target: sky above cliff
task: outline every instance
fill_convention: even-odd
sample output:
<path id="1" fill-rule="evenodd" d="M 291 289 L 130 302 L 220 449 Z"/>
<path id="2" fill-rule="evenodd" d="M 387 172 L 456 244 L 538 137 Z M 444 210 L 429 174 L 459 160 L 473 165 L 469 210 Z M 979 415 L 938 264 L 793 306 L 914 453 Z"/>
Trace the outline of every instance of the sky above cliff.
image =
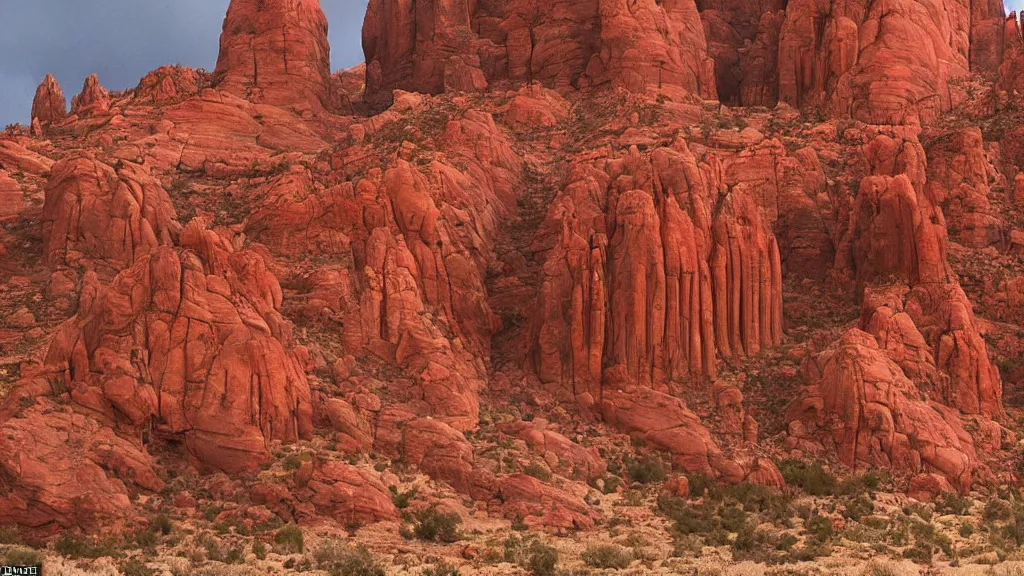
<path id="1" fill-rule="evenodd" d="M 12 122 L 28 123 L 35 89 L 48 71 L 57 78 L 69 99 L 79 92 L 85 77 L 92 73 L 98 74 L 102 84 L 111 90 L 132 87 L 149 71 L 165 64 L 179 64 L 212 70 L 216 63 L 220 31 L 229 0 L 0 0 L 0 21 L 9 24 L 0 36 L 0 128 Z M 333 69 L 346 68 L 363 61 L 360 29 L 368 0 L 320 0 L 329 21 Z"/>
<path id="2" fill-rule="evenodd" d="M 78 92 L 85 77 L 92 73 L 98 74 L 103 85 L 110 89 L 122 89 L 134 86 L 149 71 L 165 64 L 180 64 L 212 70 L 216 62 L 221 24 L 230 0 L 0 0 L 0 22 L 11 23 L 0 37 L 0 127 L 13 122 L 28 123 L 35 88 L 48 71 L 56 76 L 69 99 Z M 320 0 L 329 20 L 333 69 L 347 68 L 362 61 L 360 31 L 367 0 Z M 1004 0 L 1008 10 L 1024 11 L 1024 0 Z"/>

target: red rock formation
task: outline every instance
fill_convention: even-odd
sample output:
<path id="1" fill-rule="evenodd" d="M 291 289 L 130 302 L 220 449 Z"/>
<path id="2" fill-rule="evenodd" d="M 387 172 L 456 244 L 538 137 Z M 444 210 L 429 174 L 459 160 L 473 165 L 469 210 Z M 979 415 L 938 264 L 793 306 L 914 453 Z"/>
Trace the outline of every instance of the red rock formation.
<path id="1" fill-rule="evenodd" d="M 110 96 L 108 92 L 100 83 L 97 75 L 93 74 L 85 79 L 82 90 L 80 93 L 72 98 L 71 107 L 71 113 L 76 115 L 85 116 L 108 113 L 110 106 Z"/>
<path id="2" fill-rule="evenodd" d="M 716 80 L 719 100 L 730 105 L 755 106 L 774 106 L 778 99 L 778 71 L 779 35 L 786 16 L 785 3 L 778 0 L 760 0 L 752 2 L 737 2 L 733 0 L 705 0 L 698 3 L 708 44 L 708 50 L 715 62 Z"/>
<path id="3" fill-rule="evenodd" d="M 811 385 L 802 398 L 795 402 L 790 411 L 790 418 L 803 422 L 811 438 L 826 435 L 826 441 L 834 444 L 843 463 L 850 467 L 873 466 L 892 469 L 911 474 L 934 472 L 941 474 L 958 490 L 965 491 L 970 487 L 978 464 L 971 438 L 961 425 L 957 413 L 937 403 L 927 401 L 894 361 L 888 358 L 871 335 L 852 329 L 832 346 L 804 366 Z"/>
<path id="4" fill-rule="evenodd" d="M 43 81 L 37 89 L 32 105 L 31 118 L 39 121 L 42 126 L 58 123 L 67 116 L 67 100 L 58 82 L 51 74 L 47 74 Z"/>
<path id="5" fill-rule="evenodd" d="M 970 11 L 967 0 L 943 0 L 935 6 L 916 0 L 904 0 L 883 4 L 857 1 L 835 6 L 813 0 L 794 0 L 788 3 L 786 21 L 781 31 L 779 57 L 779 93 L 782 100 L 799 107 L 810 105 L 875 124 L 912 124 L 931 121 L 954 104 L 946 81 L 966 74 L 969 66 Z"/>
<path id="6" fill-rule="evenodd" d="M 319 514 L 336 520 L 347 526 L 356 526 L 396 518 L 398 514 L 388 490 L 378 481 L 356 468 L 339 461 L 314 463 L 312 475 L 304 488 L 313 493 L 309 500 L 316 508 Z"/>
<path id="7" fill-rule="evenodd" d="M 990 185 L 996 173 L 986 157 L 981 131 L 976 127 L 949 133 L 941 133 L 924 141 L 928 164 L 925 190 L 931 201 L 941 207 L 950 234 L 961 244 L 976 248 L 984 248 L 1002 240 L 1002 222 L 996 210 L 989 201 Z"/>
<path id="8" fill-rule="evenodd" d="M 157 104 L 163 104 L 188 97 L 197 94 L 203 79 L 197 71 L 190 68 L 179 66 L 163 66 L 145 75 L 135 89 L 134 96 L 139 102 Z"/>
<path id="9" fill-rule="evenodd" d="M 646 158 L 634 149 L 622 158 L 605 160 L 596 167 L 578 166 L 563 194 L 553 203 L 538 242 L 550 246 L 541 290 L 535 353 L 538 376 L 545 382 L 559 382 L 573 393 L 600 398 L 602 382 L 661 386 L 669 379 L 697 373 L 715 374 L 716 356 L 729 357 L 753 354 L 781 339 L 781 264 L 777 244 L 747 186 L 736 186 L 716 202 L 718 184 L 710 179 L 710 166 L 698 166 L 684 143 L 679 142 L 671 148 L 660 148 Z"/>
<path id="10" fill-rule="evenodd" d="M 369 4 L 363 30 L 363 45 L 367 63 L 366 100 L 373 102 L 389 102 L 393 88 L 437 94 L 448 89 L 459 91 L 484 89 L 490 83 L 508 80 L 518 83 L 538 81 L 560 90 L 585 85 L 611 84 L 640 92 L 651 87 L 677 93 L 681 90 L 707 96 L 715 95 L 713 63 L 707 56 L 703 31 L 693 0 L 674 0 L 662 3 L 650 0 L 628 3 L 623 0 L 587 0 L 583 2 L 557 1 L 539 5 L 522 0 L 503 3 L 429 2 L 418 5 L 373 0 Z"/>
<path id="11" fill-rule="evenodd" d="M 45 398 L 36 399 L 34 395 L 49 392 L 49 383 L 26 381 L 21 391 L 16 390 L 7 397 L 0 414 L 0 522 L 51 533 L 58 531 L 76 529 L 95 530 L 126 519 L 131 511 L 129 488 L 159 491 L 165 486 L 153 470 L 154 463 L 137 442 L 128 441 L 116 435 L 113 430 L 88 416 L 76 413 Z M 2 413 L 25 403 L 31 406 L 5 419 Z"/>
<path id="12" fill-rule="evenodd" d="M 330 92 L 330 49 L 327 37 L 327 22 L 318 0 L 231 0 L 224 22 L 218 60 L 212 79 L 213 85 L 220 90 L 260 103 L 314 111 L 333 108 Z"/>
<path id="13" fill-rule="evenodd" d="M 580 499 L 566 492 L 545 484 L 533 477 L 523 474 L 516 474 L 498 478 L 494 496 L 502 513 L 508 518 L 521 520 L 533 529 L 546 530 L 586 530 L 594 527 L 598 514 Z"/>
<path id="14" fill-rule="evenodd" d="M 594 447 L 586 448 L 573 442 L 561 434 L 548 428 L 546 421 L 536 419 L 531 422 L 519 421 L 500 426 L 503 433 L 523 439 L 530 449 L 540 454 L 552 469 L 587 481 L 602 477 L 606 473 L 607 465 Z"/>
<path id="15" fill-rule="evenodd" d="M 115 272 L 129 266 L 140 256 L 156 249 L 162 240 L 165 244 L 180 231 L 172 204 L 166 192 L 144 167 L 130 163 L 119 163 L 116 170 L 92 158 L 84 156 L 72 156 L 57 163 L 47 184 L 42 219 L 44 247 L 47 263 L 52 266 L 75 266 L 84 258 Z"/>

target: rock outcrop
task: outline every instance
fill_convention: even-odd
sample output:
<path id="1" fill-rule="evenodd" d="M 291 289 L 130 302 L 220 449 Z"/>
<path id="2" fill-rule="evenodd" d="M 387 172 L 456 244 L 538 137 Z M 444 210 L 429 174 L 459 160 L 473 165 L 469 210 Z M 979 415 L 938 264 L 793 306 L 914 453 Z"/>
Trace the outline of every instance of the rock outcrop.
<path id="1" fill-rule="evenodd" d="M 67 116 L 67 99 L 58 82 L 51 74 L 47 74 L 42 83 L 38 86 L 32 103 L 31 118 L 38 121 L 43 126 L 58 123 Z"/>
<path id="2" fill-rule="evenodd" d="M 502 3 L 476 3 L 463 0 L 449 3 L 428 2 L 412 8 L 408 3 L 371 0 L 363 27 L 363 43 L 366 60 L 366 100 L 373 102 L 389 102 L 393 88 L 435 94 L 449 89 L 459 91 L 480 90 L 495 82 L 527 83 L 536 81 L 558 89 L 608 84 L 638 91 L 653 88 L 673 93 L 688 92 L 709 97 L 715 94 L 713 61 L 709 58 L 700 18 L 693 0 L 627 2 L 623 0 L 554 1 L 542 5 L 522 0 Z"/>
<path id="3" fill-rule="evenodd" d="M 659 148 L 646 157 L 635 148 L 624 156 L 576 166 L 563 193 L 553 202 L 535 247 L 547 252 L 534 351 L 537 373 L 543 382 L 558 382 L 574 394 L 601 398 L 603 384 L 661 386 L 669 379 L 696 374 L 715 375 L 717 358 L 754 354 L 781 339 L 781 262 L 777 243 L 751 190 L 739 185 L 718 197 L 724 182 L 714 180 L 709 165 L 699 166 L 683 141 L 678 141 L 673 147 Z"/>
<path id="4" fill-rule="evenodd" d="M 929 402 L 906 376 L 898 364 L 889 358 L 871 335 L 855 329 L 846 333 L 833 345 L 804 366 L 811 385 L 803 398 L 794 403 L 789 416 L 803 426 L 789 426 L 793 439 L 821 438 L 824 433 L 827 443 L 833 445 L 844 464 L 853 468 L 872 466 L 892 469 L 912 475 L 935 472 L 943 476 L 958 490 L 965 491 L 970 487 L 978 463 L 971 437 L 961 426 L 957 412 L 935 402 Z M 794 430 L 807 435 L 793 435 Z"/>
<path id="5" fill-rule="evenodd" d="M 318 0 L 232 0 L 225 18 L 220 43 L 220 52 L 211 83 L 218 89 L 259 103 L 313 111 L 332 108 L 331 94 L 330 48 L 327 36 L 327 22 Z"/>
<path id="6" fill-rule="evenodd" d="M 97 75 L 92 74 L 85 79 L 81 92 L 73 97 L 71 103 L 71 113 L 80 116 L 100 115 L 108 112 L 111 104 L 109 91 L 101 85 Z"/>

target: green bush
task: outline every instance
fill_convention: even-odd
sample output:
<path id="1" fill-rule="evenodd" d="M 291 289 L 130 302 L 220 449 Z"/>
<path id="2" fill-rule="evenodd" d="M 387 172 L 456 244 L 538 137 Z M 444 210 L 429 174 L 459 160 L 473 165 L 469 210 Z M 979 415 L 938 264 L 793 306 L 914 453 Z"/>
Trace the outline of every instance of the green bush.
<path id="1" fill-rule="evenodd" d="M 632 554 L 626 549 L 620 546 L 611 544 L 588 547 L 581 555 L 582 559 L 587 566 L 595 568 L 608 569 L 624 569 L 628 567 L 633 559 Z"/>
<path id="2" fill-rule="evenodd" d="M 162 534 L 163 535 L 169 535 L 173 529 L 172 521 L 165 515 L 161 514 L 151 520 L 149 526 L 149 531 Z"/>
<path id="3" fill-rule="evenodd" d="M 777 542 L 769 533 L 758 530 L 754 527 L 748 525 L 741 528 L 731 546 L 734 561 L 770 562 L 775 555 Z"/>
<path id="4" fill-rule="evenodd" d="M 417 539 L 428 541 L 437 541 L 445 543 L 455 542 L 459 540 L 458 526 L 462 521 L 460 516 L 454 512 L 440 512 L 435 505 L 413 513 L 413 533 Z"/>
<path id="5" fill-rule="evenodd" d="M 827 496 L 835 494 L 837 487 L 837 480 L 819 464 L 793 459 L 787 459 L 780 462 L 778 467 L 787 484 L 799 487 L 808 494 L 814 496 Z"/>
<path id="6" fill-rule="evenodd" d="M 854 498 L 845 500 L 843 516 L 846 518 L 858 521 L 874 512 L 874 503 L 866 496 L 862 494 Z"/>
<path id="7" fill-rule="evenodd" d="M 365 546 L 354 548 L 335 542 L 328 542 L 318 548 L 314 554 L 314 558 L 317 568 L 328 572 L 330 576 L 385 576 L 385 571 Z M 435 574 L 445 574 L 443 571 Z"/>
<path id="8" fill-rule="evenodd" d="M 411 501 L 418 493 L 418 488 L 415 487 L 402 493 L 397 486 L 391 485 L 389 489 L 392 495 L 393 504 L 399 509 L 404 509 L 408 507 Z"/>
<path id="9" fill-rule="evenodd" d="M 291 554 L 303 553 L 304 547 L 304 539 L 302 530 L 297 525 L 289 524 L 278 530 L 274 537 L 274 541 L 277 546 L 286 553 Z"/>
<path id="10" fill-rule="evenodd" d="M 544 544 L 538 541 L 531 546 L 528 558 L 523 566 L 532 576 L 555 576 L 556 570 L 559 557 L 557 550 L 553 547 Z"/>
<path id="11" fill-rule="evenodd" d="M 120 564 L 120 570 L 123 576 L 152 576 L 158 572 L 157 570 L 147 567 L 144 563 L 136 559 L 134 559 Z"/>
<path id="12" fill-rule="evenodd" d="M 101 539 L 87 538 L 68 533 L 64 533 L 55 543 L 55 550 L 63 556 L 71 558 L 97 558 L 116 555 L 118 548 L 118 542 L 111 537 Z"/>
<path id="13" fill-rule="evenodd" d="M 544 465 L 532 462 L 523 467 L 522 472 L 527 475 L 531 476 L 545 482 L 551 481 L 552 474 Z"/>
<path id="14" fill-rule="evenodd" d="M 956 493 L 945 493 L 938 498 L 935 505 L 935 511 L 940 514 L 945 515 L 950 514 L 960 516 L 964 516 L 969 514 L 973 503 L 969 497 Z"/>
<path id="15" fill-rule="evenodd" d="M 262 541 L 258 540 L 254 540 L 251 547 L 251 550 L 258 560 L 263 560 L 266 558 L 267 551 L 266 546 Z"/>
<path id="16" fill-rule="evenodd" d="M 41 564 L 43 559 L 42 555 L 38 552 L 34 550 L 26 548 L 15 547 L 7 551 L 5 557 L 7 565 L 16 566 L 33 566 Z"/>
<path id="17" fill-rule="evenodd" d="M 824 543 L 831 539 L 834 535 L 834 530 L 832 520 L 824 516 L 816 515 L 805 522 L 805 528 L 814 541 L 820 543 Z"/>
<path id="18" fill-rule="evenodd" d="M 646 456 L 638 459 L 627 459 L 625 463 L 627 472 L 631 480 L 643 484 L 647 484 L 661 482 L 666 479 L 666 474 L 661 462 L 658 458 L 651 456 Z"/>

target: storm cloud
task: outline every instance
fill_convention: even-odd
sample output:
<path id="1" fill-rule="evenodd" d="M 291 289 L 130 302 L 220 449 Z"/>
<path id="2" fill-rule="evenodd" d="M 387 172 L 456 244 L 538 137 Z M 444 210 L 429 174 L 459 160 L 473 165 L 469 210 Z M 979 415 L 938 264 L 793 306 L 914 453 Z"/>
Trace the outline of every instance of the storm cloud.
<path id="1" fill-rule="evenodd" d="M 0 127 L 13 122 L 28 123 L 35 88 L 48 72 L 55 75 L 69 98 L 79 92 L 84 78 L 91 73 L 98 74 L 103 85 L 112 90 L 134 87 L 147 72 L 165 64 L 179 64 L 212 70 L 216 63 L 220 30 L 229 0 L 0 0 L 0 22 L 7 24 L 0 38 Z M 333 69 L 347 68 L 362 61 L 360 29 L 368 0 L 320 0 L 329 21 Z"/>

